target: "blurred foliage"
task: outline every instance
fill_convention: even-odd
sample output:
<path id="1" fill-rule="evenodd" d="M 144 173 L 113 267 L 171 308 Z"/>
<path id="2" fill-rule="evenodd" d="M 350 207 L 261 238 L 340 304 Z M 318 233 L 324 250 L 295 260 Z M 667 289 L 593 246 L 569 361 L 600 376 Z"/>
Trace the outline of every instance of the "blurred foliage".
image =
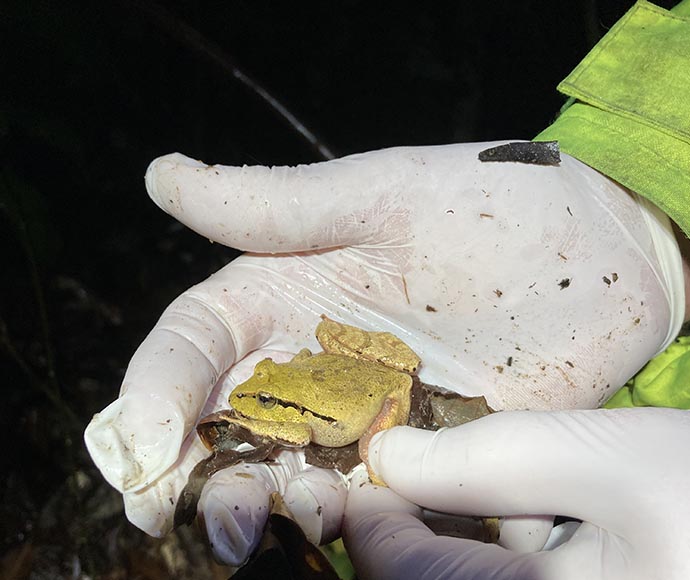
<path id="1" fill-rule="evenodd" d="M 232 259 L 237 253 L 196 236 L 159 211 L 146 197 L 142 179 L 149 160 L 176 149 L 209 162 L 293 164 L 319 160 L 298 135 L 218 65 L 158 26 L 150 15 L 157 5 L 124 0 L 114 2 L 7 0 L 0 7 L 0 76 L 0 231 L 2 275 L 0 306 L 0 358 L 3 379 L 0 427 L 6 450 L 0 456 L 2 500 L 0 507 L 0 574 L 3 578 L 184 577 L 189 566 L 203 579 L 220 573 L 185 539 L 147 540 L 125 521 L 117 494 L 104 485 L 82 446 L 82 431 L 89 418 L 115 396 L 129 357 L 170 300 Z M 219 47 L 342 154 L 395 145 L 530 137 L 547 124 L 562 102 L 553 88 L 630 5 L 631 1 L 434 2 L 409 8 L 401 3 L 356 1 L 283 3 L 249 0 L 214 2 L 181 0 L 164 3 L 167 11 Z"/>

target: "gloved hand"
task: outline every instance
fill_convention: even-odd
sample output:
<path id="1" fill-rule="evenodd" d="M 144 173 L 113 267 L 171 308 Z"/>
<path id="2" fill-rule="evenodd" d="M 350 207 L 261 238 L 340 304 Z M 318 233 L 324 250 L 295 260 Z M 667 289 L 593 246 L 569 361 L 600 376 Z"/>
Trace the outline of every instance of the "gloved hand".
<path id="1" fill-rule="evenodd" d="M 666 218 L 610 180 L 566 155 L 559 167 L 478 162 L 477 153 L 493 144 L 466 144 L 435 147 L 388 149 L 307 166 L 269 168 L 208 166 L 175 153 L 153 161 L 146 175 L 147 191 L 159 206 L 196 231 L 210 239 L 248 252 L 174 301 L 134 355 L 123 382 L 120 398 L 94 417 L 84 434 L 88 449 L 107 480 L 123 493 L 128 519 L 150 534 L 161 535 L 170 530 L 175 501 L 191 468 L 204 454 L 193 430 L 199 417 L 225 404 L 225 396 L 239 378 L 266 349 L 294 352 L 305 346 L 318 350 L 313 334 L 320 315 L 368 329 L 393 331 L 422 357 L 421 379 L 471 396 L 484 394 L 495 409 L 596 407 L 674 337 L 682 319 L 682 279 L 679 255 Z M 213 476 L 199 503 L 216 554 L 227 562 L 240 563 L 256 545 L 265 521 L 267 494 L 276 488 L 282 491 L 297 477 L 295 503 L 304 506 L 303 523 L 312 539 L 326 539 L 338 530 L 345 491 L 340 483 L 333 492 L 333 473 L 311 470 L 306 480 L 299 454 L 287 453 L 277 466 L 240 466 Z M 254 478 L 239 477 L 248 469 Z"/>
<path id="2" fill-rule="evenodd" d="M 351 482 L 344 523 L 345 542 L 360 579 L 433 580 L 451 579 L 540 580 L 683 580 L 690 577 L 690 534 L 687 523 L 690 512 L 687 484 L 690 474 L 690 412 L 655 407 L 617 410 L 497 413 L 465 425 L 433 433 L 401 426 L 375 436 L 368 450 L 373 467 L 391 489 Z M 544 550 L 543 526 L 535 525 L 539 544 L 530 529 L 524 528 L 523 546 L 532 543 L 533 554 L 468 540 L 434 535 L 421 521 L 421 510 L 416 504 L 440 511 L 471 515 L 491 514 L 520 515 L 560 514 L 580 519 L 584 523 L 570 522 L 554 529 Z M 520 543 L 513 532 L 512 543 Z"/>

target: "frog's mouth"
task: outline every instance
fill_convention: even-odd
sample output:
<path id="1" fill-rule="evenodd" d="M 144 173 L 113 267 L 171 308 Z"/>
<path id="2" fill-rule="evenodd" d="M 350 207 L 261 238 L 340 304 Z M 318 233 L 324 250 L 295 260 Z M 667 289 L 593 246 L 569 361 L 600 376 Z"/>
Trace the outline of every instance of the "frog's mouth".
<path id="1" fill-rule="evenodd" d="M 303 416 L 308 413 L 317 418 L 331 424 L 337 423 L 337 419 L 314 411 L 306 407 L 301 406 L 291 402 L 280 399 L 265 393 L 260 392 L 258 393 L 247 393 L 237 394 L 237 399 L 246 398 L 251 398 L 256 400 L 258 405 L 265 409 L 270 409 L 276 406 L 283 408 L 290 408 L 294 409 Z M 233 408 L 233 412 L 244 419 L 251 420 L 255 420 L 256 418 L 244 414 Z"/>

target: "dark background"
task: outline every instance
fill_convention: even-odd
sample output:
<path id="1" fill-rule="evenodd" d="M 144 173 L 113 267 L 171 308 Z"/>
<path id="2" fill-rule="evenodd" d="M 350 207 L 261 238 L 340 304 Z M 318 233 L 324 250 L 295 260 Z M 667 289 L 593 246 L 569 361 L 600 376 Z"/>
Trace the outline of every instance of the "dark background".
<path id="1" fill-rule="evenodd" d="M 90 417 L 115 397 L 129 357 L 170 300 L 232 259 L 237 254 L 194 235 L 157 209 L 144 192 L 143 176 L 150 159 L 177 150 L 206 161 L 230 164 L 296 164 L 322 160 L 316 151 L 229 71 L 234 64 L 258 81 L 339 155 L 385 147 L 531 137 L 551 121 L 564 101 L 554 87 L 633 3 L 615 0 L 403 2 L 340 1 L 272 2 L 256 0 L 176 1 L 157 5 L 142 1 L 90 2 L 7 0 L 0 7 L 0 247 L 2 274 L 0 301 L 1 436 L 0 471 L 0 578 L 139 578 L 184 577 L 192 563 L 207 571 L 206 554 L 195 550 L 187 532 L 167 542 L 166 549 L 182 553 L 176 564 L 160 553 L 162 543 L 146 540 L 124 519 L 119 498 L 102 481 L 83 448 L 81 434 Z M 195 578 L 211 577 L 213 572 L 196 572 Z"/>

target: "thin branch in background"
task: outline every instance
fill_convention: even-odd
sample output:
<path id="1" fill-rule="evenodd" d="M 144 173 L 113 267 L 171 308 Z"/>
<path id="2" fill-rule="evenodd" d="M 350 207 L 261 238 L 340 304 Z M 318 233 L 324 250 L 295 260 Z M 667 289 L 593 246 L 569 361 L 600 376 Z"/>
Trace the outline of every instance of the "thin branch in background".
<path id="1" fill-rule="evenodd" d="M 603 27 L 600 20 L 597 0 L 582 0 L 583 25 L 588 51 L 595 46 L 602 36 Z"/>
<path id="2" fill-rule="evenodd" d="M 14 230 L 24 254 L 34 296 L 36 310 L 38 315 L 40 338 L 46 360 L 46 379 L 39 377 L 15 347 L 4 319 L 0 316 L 0 351 L 4 351 L 25 374 L 32 385 L 44 394 L 59 411 L 75 425 L 79 425 L 80 421 L 62 397 L 60 385 L 56 370 L 56 360 L 47 306 L 41 277 L 33 243 L 28 231 L 26 217 L 22 209 L 14 200 L 19 199 L 22 194 L 16 183 L 6 171 L 0 174 L 0 211 L 5 212 Z"/>
<path id="3" fill-rule="evenodd" d="M 37 390 L 43 393 L 47 398 L 61 414 L 64 418 L 70 420 L 72 428 L 80 428 L 83 423 L 62 398 L 56 388 L 56 383 L 49 379 L 48 382 L 40 378 L 17 350 L 11 338 L 5 321 L 0 317 L 0 351 L 4 351 L 10 359 L 14 361 L 17 366 L 25 375 L 30 384 Z"/>
<path id="4" fill-rule="evenodd" d="M 142 0 L 129 0 L 133 5 L 148 16 L 150 20 L 166 33 L 183 44 L 195 50 L 217 64 L 250 91 L 260 98 L 306 141 L 319 158 L 326 160 L 334 159 L 335 155 L 329 147 L 307 127 L 276 98 L 272 95 L 257 81 L 237 66 L 232 58 L 224 52 L 220 46 L 204 36 L 197 30 L 159 4 Z"/>

